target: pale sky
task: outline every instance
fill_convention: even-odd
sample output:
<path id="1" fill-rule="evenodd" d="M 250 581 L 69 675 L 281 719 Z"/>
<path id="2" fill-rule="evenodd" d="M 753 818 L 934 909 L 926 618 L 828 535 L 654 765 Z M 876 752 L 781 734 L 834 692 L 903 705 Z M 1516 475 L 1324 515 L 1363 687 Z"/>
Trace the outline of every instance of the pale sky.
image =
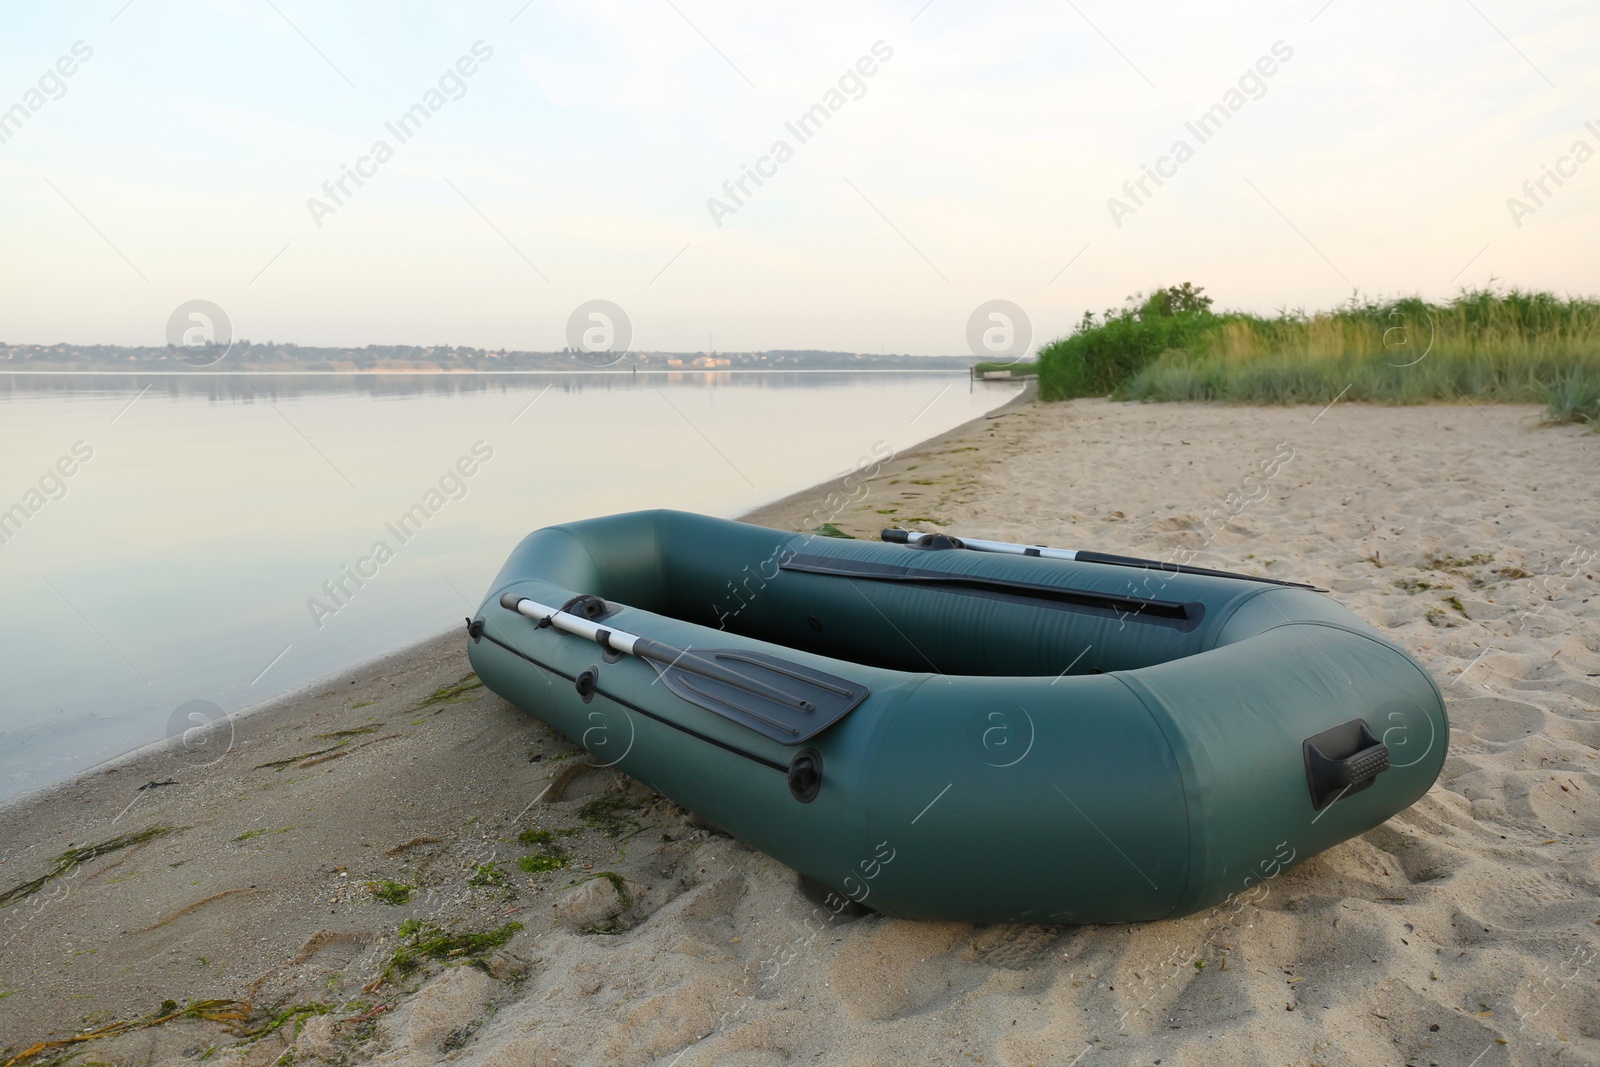
<path id="1" fill-rule="evenodd" d="M 162 344 L 173 307 L 199 297 L 225 308 L 237 337 L 317 344 L 438 343 L 545 350 L 562 347 L 571 310 L 599 297 L 629 314 L 638 350 L 816 348 L 964 354 L 970 313 L 990 299 L 1012 300 L 1030 315 L 1036 345 L 1133 291 L 1191 280 L 1230 308 L 1329 307 L 1352 294 L 1441 296 L 1488 281 L 1593 295 L 1600 283 L 1600 11 L 1587 4 L 1464 0 L 1122 5 L 1099 0 L 1000 7 L 953 0 L 744 5 L 710 1 L 307 4 L 306 0 L 98 1 L 67 6 L 9 5 L 0 61 L 0 342 Z M 438 107 L 404 143 L 385 127 L 417 103 Z M 837 108 L 805 142 L 785 127 L 817 103 Z M 1187 127 L 1215 104 L 1236 107 L 1204 144 Z M 336 205 L 322 190 L 347 165 L 370 173 Z M 735 205 L 722 186 L 758 165 L 771 175 Z M 1122 186 L 1159 164 L 1170 175 L 1132 200 Z M 381 139 L 393 157 L 362 163 Z M 1109 197 L 1136 208 L 1114 220 Z M 309 197 L 336 209 L 313 218 Z M 1182 139 L 1193 154 L 1164 161 Z"/>

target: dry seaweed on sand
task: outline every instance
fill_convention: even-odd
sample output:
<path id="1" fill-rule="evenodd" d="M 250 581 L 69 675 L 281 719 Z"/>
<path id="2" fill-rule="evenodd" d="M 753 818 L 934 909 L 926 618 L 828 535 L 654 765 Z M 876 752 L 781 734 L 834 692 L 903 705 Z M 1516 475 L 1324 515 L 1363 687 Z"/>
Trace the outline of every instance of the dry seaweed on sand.
<path id="1" fill-rule="evenodd" d="M 484 683 L 473 673 L 469 672 L 454 684 L 440 687 L 421 701 L 417 706 L 418 710 L 438 704 L 451 704 L 460 701 L 466 693 L 482 687 Z"/>
<path id="2" fill-rule="evenodd" d="M 380 721 L 357 727 L 344 729 L 313 735 L 318 739 L 341 740 L 361 735 L 376 733 L 384 724 Z"/>
<path id="3" fill-rule="evenodd" d="M 626 879 L 621 875 L 611 871 L 601 871 L 579 881 L 578 885 L 598 879 L 604 879 L 610 882 L 616 891 L 620 907 L 616 913 L 605 919 L 583 927 L 580 932 L 587 935 L 614 935 L 623 933 L 632 928 L 622 915 L 632 907 L 633 901 L 627 887 Z"/>
<path id="4" fill-rule="evenodd" d="M 584 805 L 578 812 L 580 818 L 605 836 L 614 838 L 628 835 L 640 829 L 640 823 L 629 813 L 642 805 L 634 799 L 622 794 L 610 794 L 598 798 Z"/>
<path id="5" fill-rule="evenodd" d="M 542 829 L 527 829 L 518 834 L 517 841 L 524 846 L 537 846 L 537 852 L 520 857 L 515 863 L 519 869 L 530 874 L 546 873 L 570 866 L 571 858 L 566 849 L 557 841 L 557 837 L 574 837 L 582 834 L 578 828 L 561 828 L 556 830 Z"/>
<path id="6" fill-rule="evenodd" d="M 412 919 L 402 924 L 398 931 L 404 942 L 392 955 L 382 975 L 383 981 L 406 976 L 416 971 L 428 960 L 463 962 L 481 966 L 490 952 L 506 944 L 522 927 L 521 923 L 512 921 L 497 929 L 478 932 L 448 930 L 434 923 Z"/>
<path id="7" fill-rule="evenodd" d="M 385 725 L 381 721 L 358 727 L 313 735 L 318 739 L 334 740 L 334 743 L 324 748 L 307 752 L 257 765 L 254 769 L 272 769 L 280 771 L 293 765 L 310 766 L 349 754 L 341 750 L 357 737 L 375 732 Z"/>
<path id="8" fill-rule="evenodd" d="M 409 902 L 415 890 L 414 886 L 389 880 L 375 880 L 367 883 L 366 889 L 379 903 L 394 906 L 402 905 Z"/>
<path id="9" fill-rule="evenodd" d="M 488 888 L 497 887 L 504 887 L 506 883 L 506 873 L 500 866 L 498 862 L 489 862 L 475 867 L 473 875 L 468 879 L 467 884 L 472 887 Z"/>
<path id="10" fill-rule="evenodd" d="M 571 860 L 564 850 L 553 846 L 549 849 L 536 854 L 522 856 L 516 861 L 519 869 L 529 874 L 546 873 L 566 868 L 570 865 Z"/>
<path id="11" fill-rule="evenodd" d="M 47 1052 L 156 1026 L 180 1019 L 197 1019 L 228 1023 L 238 1036 L 249 1036 L 241 1027 L 248 1018 L 249 1006 L 239 1001 L 220 999 L 191 1002 L 180 1008 L 175 1001 L 165 1001 L 156 1012 L 138 1018 L 111 1023 L 70 1037 L 36 1042 L 8 1060 L 1 1067 L 19 1067 L 40 1063 L 39 1057 Z"/>
<path id="12" fill-rule="evenodd" d="M 41 889 L 51 880 L 68 873 L 83 863 L 103 855 L 171 833 L 174 827 L 155 826 L 86 846 L 69 848 L 54 860 L 50 871 L 37 879 L 17 884 L 0 894 L 0 908 L 32 895 Z"/>
<path id="13" fill-rule="evenodd" d="M 89 1042 L 111 1038 L 181 1020 L 203 1020 L 223 1023 L 231 1035 L 242 1040 L 238 1047 L 251 1045 L 292 1024 L 298 1029 L 303 1019 L 329 1014 L 338 1009 L 333 1004 L 309 1003 L 287 1007 L 252 1028 L 248 1025 L 256 1017 L 249 1003 L 226 999 L 190 1001 L 181 1008 L 175 1000 L 165 1000 L 156 1011 L 144 1016 L 115 1022 L 66 1038 L 37 1042 L 6 1061 L 0 1067 L 65 1067 L 68 1061 L 83 1053 L 72 1053 L 48 1060 L 38 1058 L 46 1053 Z"/>

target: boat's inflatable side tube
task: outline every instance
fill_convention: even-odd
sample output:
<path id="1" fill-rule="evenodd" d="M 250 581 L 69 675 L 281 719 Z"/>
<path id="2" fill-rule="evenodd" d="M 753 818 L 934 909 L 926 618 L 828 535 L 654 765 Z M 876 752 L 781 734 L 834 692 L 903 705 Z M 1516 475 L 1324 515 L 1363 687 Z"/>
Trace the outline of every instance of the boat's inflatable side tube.
<path id="1" fill-rule="evenodd" d="M 1213 650 L 1204 655 L 1117 675 L 1162 726 L 1181 769 L 1189 824 L 1190 881 L 1173 912 L 1185 915 L 1254 889 L 1289 866 L 1378 825 L 1420 798 L 1434 782 L 1448 752 L 1448 727 L 1442 696 L 1430 676 L 1406 653 L 1383 640 L 1333 602 L 1310 592 L 1274 588 L 1252 598 L 1233 613 Z M 1332 724 L 1361 724 L 1384 748 L 1383 770 L 1317 806 L 1309 786 L 1306 763 L 1286 760 Z M 1293 663 L 1293 672 L 1267 667 Z"/>
<path id="2" fill-rule="evenodd" d="M 965 918 L 972 921 L 1078 923 L 1158 919 L 1174 912 L 1189 880 L 1189 828 L 1178 765 L 1163 731 L 1137 698 L 1113 675 L 1068 678 L 1052 688 L 1049 680 L 930 676 L 885 727 L 870 763 L 870 787 L 863 798 L 871 852 L 845 866 L 812 875 L 889 914 L 920 919 Z M 876 853 L 887 850 L 896 857 L 871 879 Z"/>

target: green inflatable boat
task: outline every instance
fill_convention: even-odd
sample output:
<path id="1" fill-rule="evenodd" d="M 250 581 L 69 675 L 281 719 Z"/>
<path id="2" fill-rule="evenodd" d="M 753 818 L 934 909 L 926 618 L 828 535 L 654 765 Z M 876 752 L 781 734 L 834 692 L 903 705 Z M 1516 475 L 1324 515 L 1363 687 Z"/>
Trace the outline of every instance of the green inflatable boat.
<path id="1" fill-rule="evenodd" d="M 1252 889 L 1290 865 L 1376 826 L 1424 795 L 1446 759 L 1448 723 L 1438 686 L 1406 652 L 1311 587 L 1101 554 L 885 530 L 883 542 L 822 538 L 674 511 L 648 511 L 571 523 L 535 531 L 514 550 L 468 629 L 470 662 L 487 686 L 584 746 L 593 762 L 614 766 L 811 879 L 883 914 L 922 919 L 1083 923 L 1141 921 L 1186 915 Z"/>

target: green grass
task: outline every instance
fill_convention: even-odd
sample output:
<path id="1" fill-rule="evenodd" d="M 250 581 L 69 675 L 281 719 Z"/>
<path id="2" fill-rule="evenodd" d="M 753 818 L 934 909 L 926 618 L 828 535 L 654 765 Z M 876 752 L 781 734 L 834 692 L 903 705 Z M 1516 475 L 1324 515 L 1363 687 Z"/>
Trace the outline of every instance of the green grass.
<path id="1" fill-rule="evenodd" d="M 1537 388 L 1539 398 L 1546 402 L 1551 422 L 1585 422 L 1593 426 L 1600 424 L 1600 377 L 1591 360 L 1589 366 L 1576 366 L 1564 371 L 1557 371 L 1546 381 L 1539 382 Z"/>
<path id="2" fill-rule="evenodd" d="M 1100 321 L 1087 311 L 1074 333 L 1039 349 L 1041 395 L 1046 399 L 1066 399 L 1079 396 L 1101 396 L 1119 391 L 1135 376 L 1167 352 L 1197 350 L 1218 318 L 1210 312 L 1211 299 L 1186 284 L 1181 288 L 1158 291 L 1147 298 L 1131 297 L 1124 310 L 1108 309 Z"/>
<path id="3" fill-rule="evenodd" d="M 1283 311 L 1271 318 L 1242 312 L 1214 313 L 1203 291 L 1185 286 L 1134 299 L 1098 319 L 1087 313 L 1075 332 L 1040 349 L 1041 393 L 1047 401 L 1094 395 L 1153 401 L 1208 400 L 1241 403 L 1330 403 L 1333 399 L 1398 404 L 1470 400 L 1474 402 L 1543 402 L 1551 422 L 1587 423 L 1600 429 L 1600 299 L 1516 290 L 1464 290 L 1448 302 L 1432 303 L 1415 297 L 1386 302 L 1354 301 L 1328 312 Z"/>

